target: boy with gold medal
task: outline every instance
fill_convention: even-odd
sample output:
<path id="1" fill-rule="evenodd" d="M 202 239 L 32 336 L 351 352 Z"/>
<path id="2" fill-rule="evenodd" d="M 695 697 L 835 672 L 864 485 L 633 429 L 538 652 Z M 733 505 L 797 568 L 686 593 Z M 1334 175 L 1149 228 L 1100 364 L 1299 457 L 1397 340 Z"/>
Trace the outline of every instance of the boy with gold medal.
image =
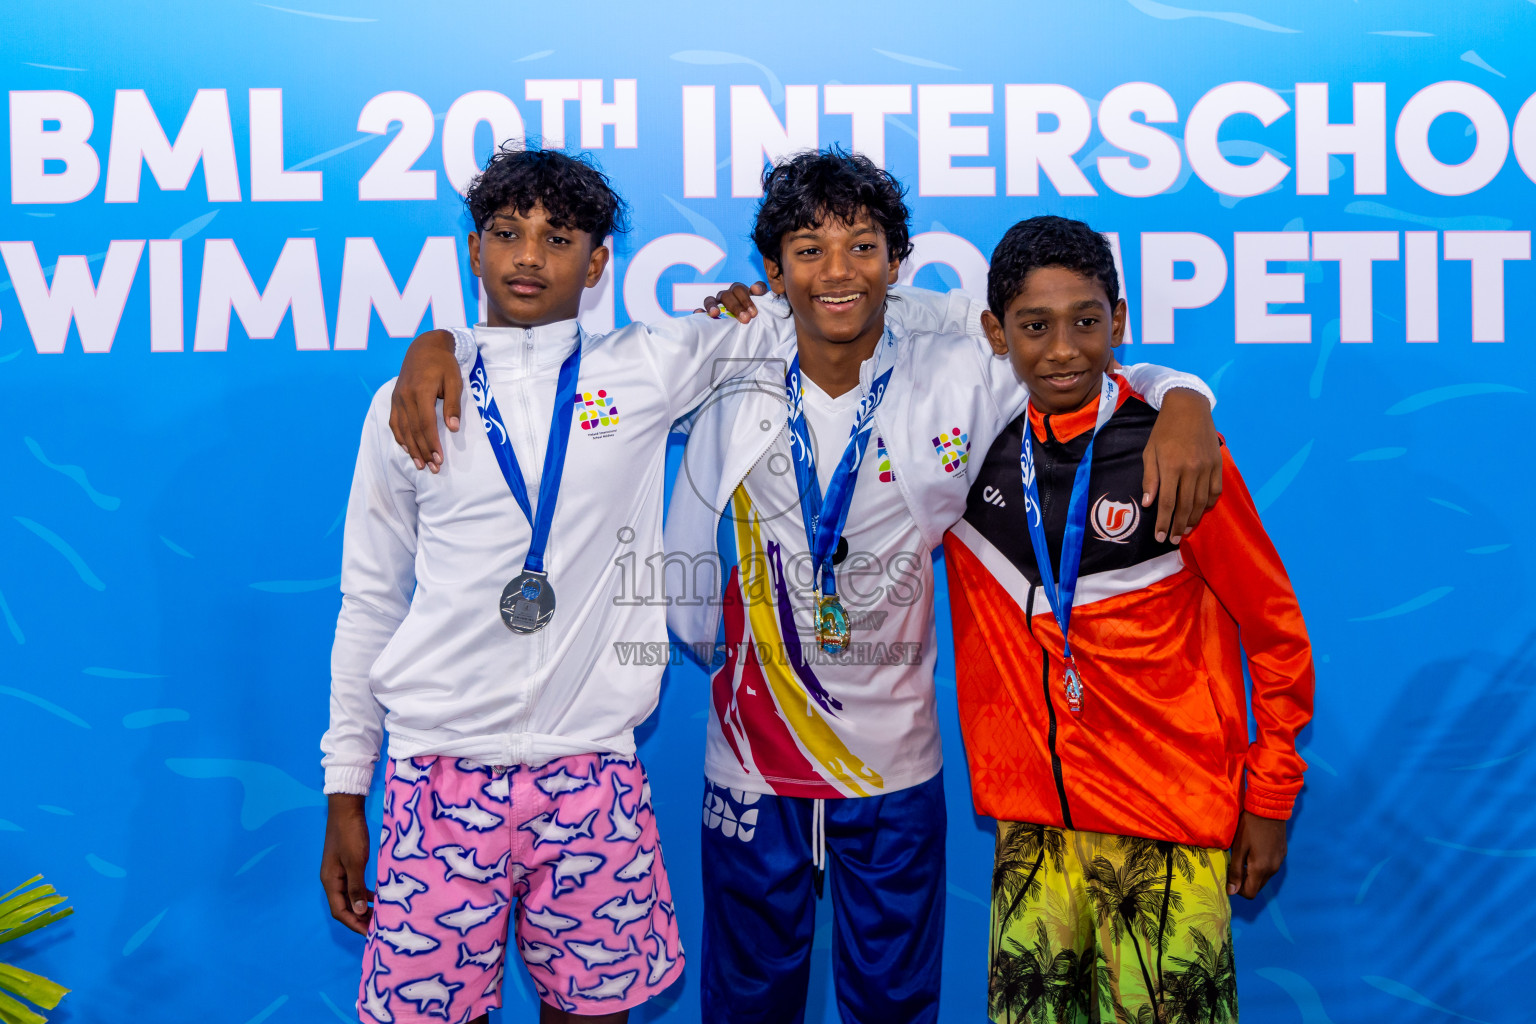
<path id="1" fill-rule="evenodd" d="M 801 154 L 767 172 L 753 235 L 774 292 L 785 300 L 755 311 L 739 285 L 719 300 L 740 317 L 794 320 L 794 339 L 759 368 L 722 387 L 692 420 L 685 465 L 668 514 L 667 558 L 718 557 L 722 587 L 719 601 L 671 600 L 668 626 L 688 645 L 719 639 L 711 684 L 703 837 L 706 905 L 702 984 L 704 1019 L 736 1023 L 802 1020 L 817 896 L 824 872 L 832 890 L 834 969 L 840 1013 L 847 1022 L 934 1021 L 938 1015 L 945 881 L 945 813 L 933 675 L 936 655 L 932 548 L 964 510 L 974 459 L 1023 401 L 1013 369 L 986 346 L 978 305 L 964 296 L 891 288 L 910 246 L 900 184 L 865 158 L 835 151 Z M 1134 375 L 1159 396 L 1173 386 L 1204 387 L 1191 378 L 1143 366 Z M 1194 392 L 1179 392 L 1201 428 L 1209 429 L 1209 404 Z"/>

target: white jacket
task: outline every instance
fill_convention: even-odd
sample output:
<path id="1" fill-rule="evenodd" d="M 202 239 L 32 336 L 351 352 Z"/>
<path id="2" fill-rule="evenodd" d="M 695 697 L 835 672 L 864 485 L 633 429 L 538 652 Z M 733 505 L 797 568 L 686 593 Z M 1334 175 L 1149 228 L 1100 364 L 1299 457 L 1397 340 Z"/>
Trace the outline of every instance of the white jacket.
<path id="1" fill-rule="evenodd" d="M 343 599 L 333 648 L 330 727 L 322 741 L 326 792 L 366 793 L 386 727 L 391 758 L 439 754 L 498 764 L 538 763 L 560 756 L 597 751 L 634 752 L 633 730 L 656 706 L 665 659 L 642 665 L 615 652 L 621 642 L 665 644 L 664 607 L 635 594 L 634 566 L 661 548 L 666 441 L 673 420 L 699 403 L 714 382 L 740 372 L 740 363 L 776 346 L 783 324 L 761 316 L 748 325 L 696 315 L 586 338 L 569 449 L 545 562 L 558 605 L 550 625 L 530 636 L 511 633 L 498 614 L 501 589 L 521 571 L 532 531 L 501 473 L 466 386 L 461 430 L 451 434 L 439 423 L 446 463 L 438 475 L 416 470 L 392 437 L 387 423 L 392 382 L 379 390 L 366 417 L 346 518 L 341 583 Z M 575 320 L 531 329 L 455 329 L 465 379 L 477 348 L 484 356 L 492 389 L 535 503 L 559 367 L 577 340 Z"/>

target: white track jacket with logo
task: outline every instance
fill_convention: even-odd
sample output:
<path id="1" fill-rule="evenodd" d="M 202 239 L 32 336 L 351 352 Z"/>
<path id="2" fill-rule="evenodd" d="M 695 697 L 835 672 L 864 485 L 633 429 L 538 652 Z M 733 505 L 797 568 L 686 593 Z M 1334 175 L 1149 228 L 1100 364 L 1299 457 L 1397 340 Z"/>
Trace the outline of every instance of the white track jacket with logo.
<path id="1" fill-rule="evenodd" d="M 502 589 L 521 572 L 532 528 L 508 488 L 467 387 L 474 352 L 483 354 L 490 384 L 535 505 L 560 365 L 579 337 L 574 320 L 528 329 L 455 329 L 456 344 L 466 383 L 461 430 L 450 434 L 438 419 L 446 463 L 438 475 L 416 470 L 387 426 L 393 381 L 377 392 L 365 420 L 346 518 L 341 579 L 343 598 L 333 647 L 330 727 L 322 740 L 325 792 L 366 793 L 387 726 L 391 758 L 445 754 L 493 764 L 535 763 L 586 752 L 634 753 L 633 730 L 656 706 L 664 664 L 627 665 L 615 651 L 620 642 L 666 643 L 664 607 L 627 598 L 620 576 L 626 553 L 643 559 L 661 549 L 665 457 L 672 421 L 699 403 L 714 382 L 740 372 L 741 363 L 776 347 L 785 322 L 762 316 L 746 325 L 695 315 L 648 326 L 638 324 L 585 340 L 569 447 L 545 561 L 558 606 L 546 628 L 527 636 L 509 631 L 498 611 Z"/>

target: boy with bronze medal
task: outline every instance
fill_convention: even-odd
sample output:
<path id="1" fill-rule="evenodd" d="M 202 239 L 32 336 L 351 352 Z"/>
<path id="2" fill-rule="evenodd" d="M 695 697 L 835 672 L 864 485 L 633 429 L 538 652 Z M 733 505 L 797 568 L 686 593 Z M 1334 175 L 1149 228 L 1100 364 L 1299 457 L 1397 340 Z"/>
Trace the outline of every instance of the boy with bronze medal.
<path id="1" fill-rule="evenodd" d="M 1042 216 L 1013 226 L 993 253 L 984 326 L 996 354 L 1011 359 L 1029 407 L 1002 431 L 981 463 L 965 515 L 946 539 L 961 716 L 977 812 L 999 819 L 993 888 L 989 1001 L 994 1021 L 1049 1019 L 1070 1024 L 1109 1020 L 1236 1020 L 1237 998 L 1228 897 L 1255 897 L 1286 857 L 1286 823 L 1304 775 L 1295 737 L 1310 719 L 1313 688 L 1311 649 L 1295 594 L 1236 468 L 1223 448 L 1222 499 L 1193 532 L 1172 543 L 1139 515 L 1140 456 L 1156 416 L 1128 376 L 1110 369 L 1127 315 L 1109 245 L 1082 222 Z M 1021 978 L 1031 962 L 1059 965 L 1061 982 L 1048 1008 Z M 1250 742 L 1246 664 L 1258 737 Z M 1124 927 L 1127 897 L 1141 925 Z"/>

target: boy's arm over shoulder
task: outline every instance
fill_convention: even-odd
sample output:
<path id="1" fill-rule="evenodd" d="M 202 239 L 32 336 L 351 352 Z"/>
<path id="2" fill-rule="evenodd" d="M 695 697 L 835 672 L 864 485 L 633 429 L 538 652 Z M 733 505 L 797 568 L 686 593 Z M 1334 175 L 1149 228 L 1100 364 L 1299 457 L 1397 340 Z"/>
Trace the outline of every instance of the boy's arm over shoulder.
<path id="1" fill-rule="evenodd" d="M 1170 391 L 1177 389 L 1185 389 L 1196 393 L 1206 400 L 1208 408 L 1213 410 L 1216 403 L 1215 393 L 1199 376 L 1151 363 L 1137 363 L 1120 366 L 1116 370 L 1153 408 L 1161 410 Z"/>
<path id="2" fill-rule="evenodd" d="M 388 424 L 395 443 L 405 450 L 418 470 L 429 467 L 436 474 L 443 463 L 443 450 L 438 429 L 437 401 L 443 401 L 442 417 L 449 430 L 455 432 L 459 429 L 463 387 L 463 368 L 471 365 L 477 352 L 471 328 L 433 329 L 417 337 L 407 350 L 389 402 Z"/>
<path id="3" fill-rule="evenodd" d="M 326 793 L 366 794 L 382 743 L 384 712 L 370 689 L 369 670 L 408 613 L 415 583 L 414 566 L 417 542 L 417 506 L 412 472 L 392 442 L 387 421 L 389 396 L 387 384 L 375 397 L 365 421 L 345 519 L 341 579 L 342 607 L 338 617 L 331 659 L 330 726 L 322 741 Z"/>
<path id="4" fill-rule="evenodd" d="M 1160 415 L 1144 455 L 1144 508 L 1157 501 L 1156 530 L 1160 539 L 1171 536 L 1176 544 L 1217 501 L 1221 493 L 1221 450 L 1211 413 L 1215 403 L 1214 393 L 1199 377 L 1150 363 L 1116 368 Z M 976 363 L 998 412 L 999 428 L 1024 411 L 1028 391 L 1018 379 L 1008 358 L 994 354 L 980 319 L 987 303 L 958 289 L 945 293 L 905 285 L 891 288 L 892 301 L 887 306 L 887 321 L 909 333 L 923 332 L 968 336 L 974 343 Z"/>
<path id="5" fill-rule="evenodd" d="M 1306 626 L 1288 574 L 1229 455 L 1224 451 L 1225 496 L 1220 504 L 1203 520 L 1199 529 L 1187 537 L 1181 549 L 1187 566 L 1204 579 L 1215 597 L 1237 623 L 1252 682 L 1252 709 L 1258 732 L 1246 755 L 1245 811 L 1268 819 L 1288 819 L 1307 765 L 1296 750 L 1296 737 L 1312 717 L 1314 690 L 1313 656 Z"/>
<path id="6" fill-rule="evenodd" d="M 987 307 L 984 302 L 959 289 L 943 292 L 906 285 L 891 286 L 889 294 L 895 301 L 888 303 L 886 313 L 888 321 L 894 326 L 911 333 L 922 332 L 941 334 L 968 334 L 986 344 L 986 338 L 980 322 L 980 314 Z"/>
<path id="7" fill-rule="evenodd" d="M 1144 472 L 1142 506 L 1147 507 L 1157 500 L 1155 533 L 1159 542 L 1167 536 L 1177 545 L 1217 503 L 1222 491 L 1223 468 L 1222 447 L 1212 418 L 1213 395 L 1199 378 L 1158 367 L 1143 365 L 1121 369 L 1127 380 L 1159 413 L 1143 455 Z M 1148 396 L 1137 383 L 1138 379 L 1151 384 L 1153 395 Z M 1147 382 L 1151 370 L 1162 376 L 1162 387 L 1155 381 Z"/>
<path id="8" fill-rule="evenodd" d="M 980 320 L 986 304 L 958 288 L 945 293 L 911 286 L 892 286 L 886 312 L 887 321 L 899 336 L 934 335 L 941 347 L 930 351 L 936 365 L 919 369 L 920 375 L 941 372 L 952 381 L 965 365 L 976 371 L 976 381 L 991 400 L 984 410 L 991 420 L 979 418 L 972 421 L 972 443 L 984 451 L 1007 424 L 1024 411 L 1028 395 L 1007 357 L 995 354 Z M 970 349 L 970 358 L 964 361 L 954 352 L 957 345 Z"/>
<path id="9" fill-rule="evenodd" d="M 1023 411 L 1028 395 L 1006 356 L 998 356 L 994 351 L 980 319 L 987 303 L 959 289 L 943 292 L 909 286 L 892 286 L 886 312 L 887 323 L 899 334 L 935 334 L 951 338 L 964 337 L 970 341 L 975 365 L 1004 424 L 1009 422 Z M 946 371 L 953 370 L 952 365 L 946 364 Z"/>
<path id="10" fill-rule="evenodd" d="M 985 305 L 957 288 L 947 293 L 897 284 L 889 289 L 885 314 L 887 323 L 900 332 L 947 334 L 968 333 L 985 341 L 985 336 L 980 325 L 980 313 Z M 786 315 L 789 307 L 782 297 L 770 295 L 766 283 L 759 281 L 749 287 L 739 282 L 708 298 L 699 311 L 713 317 L 720 311 L 747 322 L 765 312 L 779 311 Z"/>
<path id="11" fill-rule="evenodd" d="M 761 298 L 755 314 L 743 321 L 731 316 L 713 317 L 703 312 L 630 326 L 641 334 L 636 341 L 643 345 L 666 395 L 673 420 L 680 418 L 696 407 L 719 382 L 751 370 L 762 360 L 789 349 L 794 339 L 794 324 L 786 303 L 773 299 Z"/>

